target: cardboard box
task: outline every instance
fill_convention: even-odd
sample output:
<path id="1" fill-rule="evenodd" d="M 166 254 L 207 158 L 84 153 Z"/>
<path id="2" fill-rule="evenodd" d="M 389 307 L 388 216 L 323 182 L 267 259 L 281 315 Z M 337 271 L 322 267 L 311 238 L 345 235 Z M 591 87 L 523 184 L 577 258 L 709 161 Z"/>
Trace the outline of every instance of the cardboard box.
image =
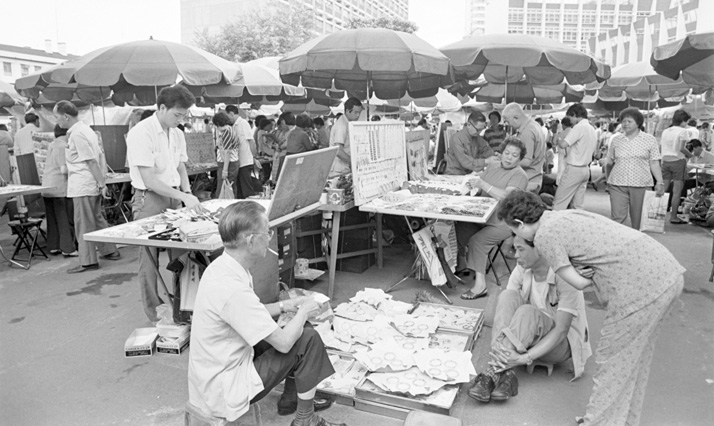
<path id="1" fill-rule="evenodd" d="M 150 327 L 148 328 L 139 328 L 135 329 L 126 341 L 124 347 L 125 357 L 133 357 L 152 356 L 156 346 L 156 341 L 158 337 L 158 330 L 154 327 Z"/>
<path id="2" fill-rule="evenodd" d="M 160 353 L 176 355 L 180 355 L 189 346 L 190 340 L 190 333 L 187 333 L 176 338 L 171 338 L 161 337 L 157 340 L 156 345 L 156 351 Z"/>
<path id="3" fill-rule="evenodd" d="M 162 323 L 163 319 L 157 323 L 157 330 L 160 337 L 171 338 L 177 338 L 181 337 L 190 333 L 190 325 L 186 324 L 180 325 L 174 324 L 168 325 Z"/>

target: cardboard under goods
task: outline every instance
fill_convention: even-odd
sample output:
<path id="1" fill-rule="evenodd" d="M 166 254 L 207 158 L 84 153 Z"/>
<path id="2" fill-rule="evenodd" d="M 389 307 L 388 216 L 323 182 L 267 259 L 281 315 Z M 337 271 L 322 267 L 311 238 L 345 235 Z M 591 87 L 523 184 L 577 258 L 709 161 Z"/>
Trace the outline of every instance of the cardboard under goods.
<path id="1" fill-rule="evenodd" d="M 125 357 L 131 357 L 152 356 L 156 346 L 156 341 L 158 337 L 158 330 L 154 327 L 149 327 L 147 328 L 139 328 L 135 329 L 125 342 L 124 349 Z"/>

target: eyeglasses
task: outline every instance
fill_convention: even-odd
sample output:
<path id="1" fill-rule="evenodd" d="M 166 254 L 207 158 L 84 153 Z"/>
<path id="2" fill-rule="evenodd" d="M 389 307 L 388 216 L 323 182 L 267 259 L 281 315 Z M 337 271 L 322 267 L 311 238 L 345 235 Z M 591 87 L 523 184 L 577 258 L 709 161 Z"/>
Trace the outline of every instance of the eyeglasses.
<path id="1" fill-rule="evenodd" d="M 274 230 L 271 229 L 266 232 L 260 232 L 248 234 L 251 235 L 267 235 L 269 239 L 273 237 L 274 233 Z"/>

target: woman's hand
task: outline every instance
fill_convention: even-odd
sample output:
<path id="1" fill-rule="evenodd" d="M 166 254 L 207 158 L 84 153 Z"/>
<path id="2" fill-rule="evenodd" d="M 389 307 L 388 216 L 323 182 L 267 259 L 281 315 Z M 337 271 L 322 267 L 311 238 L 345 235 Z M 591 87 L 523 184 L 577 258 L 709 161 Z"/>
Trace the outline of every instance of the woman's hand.
<path id="1" fill-rule="evenodd" d="M 661 197 L 664 195 L 664 191 L 665 191 L 664 185 L 662 182 L 658 182 L 655 186 L 656 195 L 657 197 Z"/>
<path id="2" fill-rule="evenodd" d="M 479 176 L 478 176 L 471 178 L 466 182 L 466 186 L 470 189 L 482 189 L 483 181 Z"/>
<path id="3" fill-rule="evenodd" d="M 584 267 L 578 266 L 580 267 L 576 267 L 577 272 L 582 276 L 589 279 L 593 277 L 594 275 L 594 271 L 592 268 L 588 267 Z"/>

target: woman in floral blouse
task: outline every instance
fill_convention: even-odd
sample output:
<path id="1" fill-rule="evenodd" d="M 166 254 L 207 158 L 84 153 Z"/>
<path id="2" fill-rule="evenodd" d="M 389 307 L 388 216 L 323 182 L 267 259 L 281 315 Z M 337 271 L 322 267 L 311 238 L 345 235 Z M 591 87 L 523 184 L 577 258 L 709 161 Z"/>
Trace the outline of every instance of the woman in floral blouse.
<path id="1" fill-rule="evenodd" d="M 607 304 L 607 311 L 596 353 L 598 368 L 593 378 L 594 386 L 584 418 L 578 420 L 589 425 L 638 425 L 655 342 L 666 318 L 682 292 L 684 269 L 667 249 L 648 235 L 614 222 L 604 216 L 581 210 L 548 211 L 537 195 L 515 190 L 499 203 L 498 218 L 506 223 L 511 230 L 524 239 L 532 242 L 558 276 L 577 289 L 582 290 L 591 285 L 600 301 Z"/>
<path id="2" fill-rule="evenodd" d="M 637 108 L 629 108 L 622 111 L 619 116 L 622 128 L 624 133 L 618 134 L 614 137 L 602 165 L 606 169 L 611 168 L 607 180 L 609 187 L 612 220 L 624 224 L 629 213 L 631 225 L 633 229 L 639 230 L 645 192 L 654 185 L 653 174 L 657 181 L 656 190 L 659 196 L 663 195 L 664 191 L 660 161 L 661 157 L 658 143 L 654 137 L 640 130 L 645 119 Z"/>

